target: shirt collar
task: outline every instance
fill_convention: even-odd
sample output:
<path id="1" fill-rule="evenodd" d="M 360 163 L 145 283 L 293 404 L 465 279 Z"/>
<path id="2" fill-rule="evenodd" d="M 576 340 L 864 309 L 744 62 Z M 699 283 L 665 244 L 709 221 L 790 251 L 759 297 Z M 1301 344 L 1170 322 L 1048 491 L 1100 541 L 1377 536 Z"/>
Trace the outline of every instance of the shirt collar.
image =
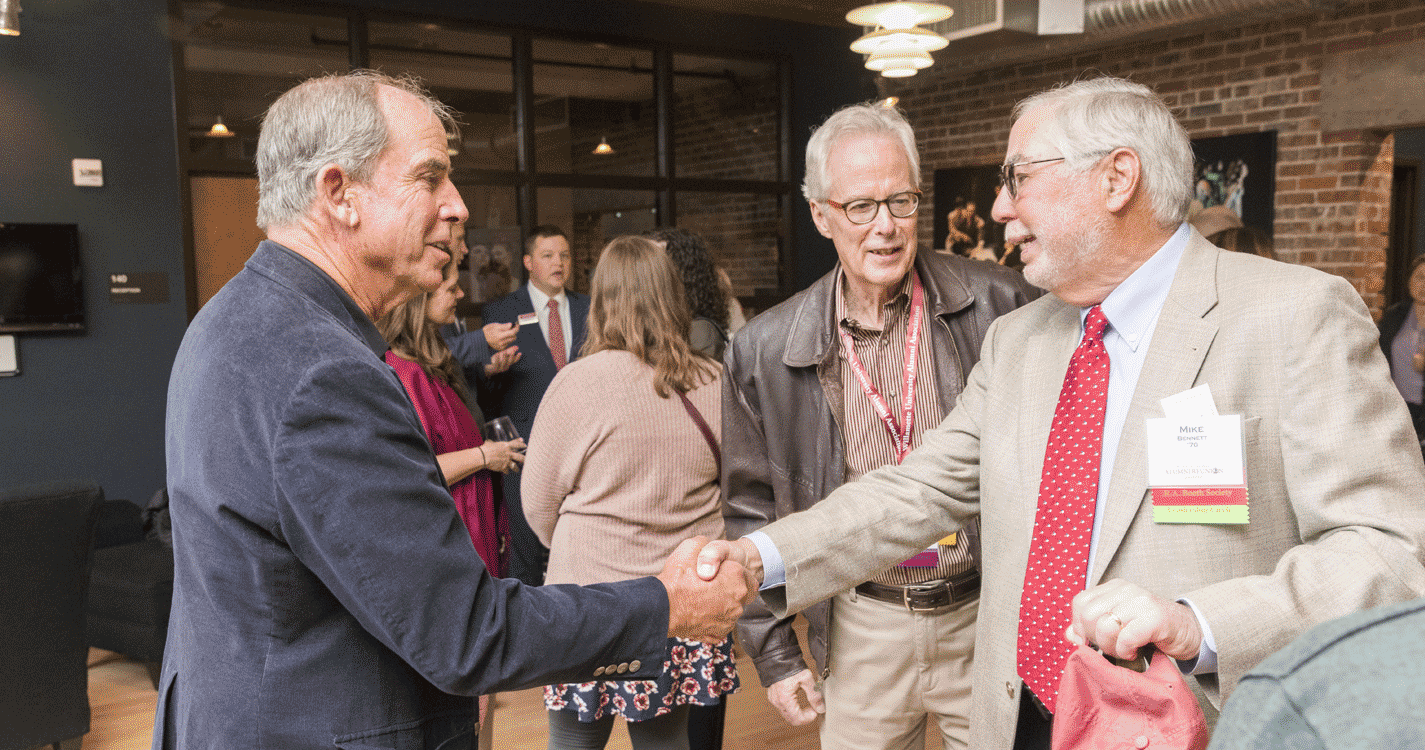
<path id="1" fill-rule="evenodd" d="M 869 330 L 857 322 L 849 319 L 844 292 L 844 269 L 838 264 L 836 268 L 833 286 L 835 316 L 838 324 L 851 330 Z M 902 280 L 896 293 L 883 306 L 886 310 L 882 325 L 883 331 L 892 328 L 897 321 L 904 302 L 909 299 L 911 275 L 916 271 L 912 268 Z"/>
<path id="2" fill-rule="evenodd" d="M 1164 304 L 1190 234 L 1188 224 L 1183 223 L 1166 242 L 1145 262 L 1113 290 L 1100 305 L 1113 330 L 1134 352 L 1149 335 Z M 1088 313 L 1086 308 L 1080 312 L 1082 322 Z"/>
<path id="3" fill-rule="evenodd" d="M 531 300 L 533 307 L 537 311 L 547 306 L 550 299 L 556 299 L 561 307 L 564 305 L 566 297 L 565 290 L 561 289 L 557 294 L 552 297 L 544 293 L 531 281 L 526 284 Z"/>

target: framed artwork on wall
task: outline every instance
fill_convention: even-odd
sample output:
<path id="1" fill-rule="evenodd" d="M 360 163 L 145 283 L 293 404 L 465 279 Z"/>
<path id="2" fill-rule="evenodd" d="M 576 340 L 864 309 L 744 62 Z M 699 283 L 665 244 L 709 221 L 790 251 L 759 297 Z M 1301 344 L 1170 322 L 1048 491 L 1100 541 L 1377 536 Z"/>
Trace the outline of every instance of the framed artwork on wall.
<path id="1" fill-rule="evenodd" d="M 1193 213 L 1221 205 L 1240 219 L 1243 224 L 1269 237 L 1273 234 L 1276 148 L 1277 134 L 1275 130 L 1192 140 L 1195 163 Z"/>
<path id="2" fill-rule="evenodd" d="M 466 288 L 468 303 L 475 304 L 492 301 L 508 294 L 521 284 L 522 262 L 521 227 L 515 226 L 487 228 L 467 227 L 466 244 L 469 253 L 464 262 L 462 286 Z"/>
<path id="3" fill-rule="evenodd" d="M 1004 255 L 1004 227 L 991 219 L 991 212 L 999 187 L 999 164 L 986 166 L 937 169 L 934 173 L 934 192 L 933 249 L 942 252 L 951 252 L 969 257 L 997 261 Z"/>

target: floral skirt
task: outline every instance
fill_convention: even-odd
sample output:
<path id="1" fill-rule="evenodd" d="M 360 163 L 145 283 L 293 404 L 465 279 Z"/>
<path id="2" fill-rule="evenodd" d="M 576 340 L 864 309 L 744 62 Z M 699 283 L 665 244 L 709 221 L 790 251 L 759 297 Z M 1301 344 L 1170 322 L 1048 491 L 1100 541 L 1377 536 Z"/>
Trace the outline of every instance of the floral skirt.
<path id="1" fill-rule="evenodd" d="M 641 721 L 669 713 L 678 705 L 716 705 L 722 695 L 736 692 L 740 685 L 732 653 L 732 642 L 730 637 L 715 646 L 673 637 L 668 640 L 668 652 L 660 675 L 654 680 L 599 681 L 550 685 L 544 688 L 545 704 L 549 710 L 577 712 L 580 721 L 588 723 L 616 713 L 629 721 Z"/>

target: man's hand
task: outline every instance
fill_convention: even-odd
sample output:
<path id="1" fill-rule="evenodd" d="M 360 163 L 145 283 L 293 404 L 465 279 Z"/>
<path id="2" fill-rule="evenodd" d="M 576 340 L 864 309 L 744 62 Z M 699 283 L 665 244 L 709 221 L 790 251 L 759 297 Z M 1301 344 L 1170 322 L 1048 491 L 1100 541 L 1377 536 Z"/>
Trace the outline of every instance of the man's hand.
<path id="1" fill-rule="evenodd" d="M 699 551 L 708 543 L 707 538 L 699 536 L 682 542 L 668 560 L 658 577 L 667 590 L 669 601 L 669 636 L 715 644 L 721 642 L 733 628 L 742 613 L 744 604 L 757 594 L 756 582 L 741 565 L 734 562 L 724 562 L 716 576 L 708 580 L 701 579 L 694 571 Z"/>
<path id="2" fill-rule="evenodd" d="M 720 566 L 726 561 L 735 562 L 751 575 L 754 582 L 754 593 L 765 578 L 760 553 L 755 544 L 743 537 L 734 541 L 716 540 L 706 545 L 698 555 L 697 575 L 704 580 L 711 581 L 719 572 Z"/>
<path id="3" fill-rule="evenodd" d="M 517 346 L 515 346 L 494 353 L 491 358 L 491 362 L 484 367 L 486 377 L 490 377 L 505 371 L 512 367 L 522 356 Z"/>
<path id="4" fill-rule="evenodd" d="M 509 346 L 516 339 L 518 326 L 514 323 L 500 323 L 492 322 L 483 326 L 482 331 L 489 347 L 493 351 L 500 351 Z"/>
<path id="5" fill-rule="evenodd" d="M 1199 657 L 1203 635 L 1195 614 L 1187 605 L 1161 598 L 1138 586 L 1119 579 L 1115 579 L 1079 593 L 1073 598 L 1071 624 L 1065 638 L 1077 644 L 1089 643 L 1097 646 L 1107 655 L 1126 660 L 1137 658 L 1139 649 L 1150 643 L 1167 655 L 1179 660 L 1190 660 Z"/>
<path id="6" fill-rule="evenodd" d="M 774 683 L 767 688 L 767 696 L 770 703 L 777 708 L 786 722 L 794 727 L 808 724 L 815 720 L 818 715 L 825 712 L 824 699 L 816 687 L 814 676 L 810 670 L 805 668 L 791 676 Z"/>

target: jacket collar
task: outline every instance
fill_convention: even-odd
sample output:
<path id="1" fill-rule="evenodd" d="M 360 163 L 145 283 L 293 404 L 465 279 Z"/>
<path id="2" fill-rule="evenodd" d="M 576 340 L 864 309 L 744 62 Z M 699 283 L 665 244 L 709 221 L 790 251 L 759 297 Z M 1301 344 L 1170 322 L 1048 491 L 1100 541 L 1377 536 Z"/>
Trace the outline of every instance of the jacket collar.
<path id="1" fill-rule="evenodd" d="M 825 360 L 836 341 L 836 329 L 834 291 L 841 269 L 839 264 L 801 294 L 790 324 L 782 363 L 789 367 L 809 367 L 818 365 Z M 917 253 L 913 266 L 921 279 L 930 313 L 937 317 L 951 315 L 971 305 L 975 300 L 966 281 L 955 275 L 947 263 L 929 264 L 924 257 L 928 251 L 922 248 Z"/>
<path id="2" fill-rule="evenodd" d="M 379 358 L 390 348 L 371 319 L 341 287 L 315 264 L 291 249 L 269 240 L 263 240 L 245 265 L 255 271 L 269 277 L 308 298 L 365 343 Z"/>

